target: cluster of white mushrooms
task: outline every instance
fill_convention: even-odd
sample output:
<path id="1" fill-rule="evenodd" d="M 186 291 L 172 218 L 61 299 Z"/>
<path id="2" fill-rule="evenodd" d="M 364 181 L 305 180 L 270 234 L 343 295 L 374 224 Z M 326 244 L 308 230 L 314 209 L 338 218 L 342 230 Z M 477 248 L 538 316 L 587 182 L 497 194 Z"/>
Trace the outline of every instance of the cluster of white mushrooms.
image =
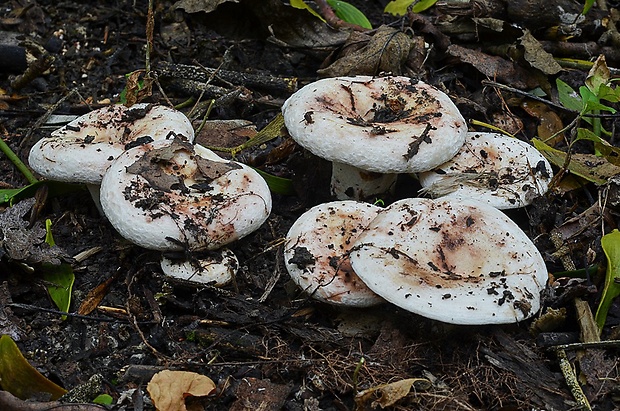
<path id="1" fill-rule="evenodd" d="M 497 324 L 521 321 L 535 314 L 540 309 L 540 294 L 547 282 L 547 271 L 540 253 L 525 233 L 500 210 L 525 206 L 546 192 L 552 176 L 551 166 L 541 154 L 527 143 L 495 133 L 468 133 L 465 120 L 447 95 L 431 86 L 406 77 L 372 77 L 360 76 L 323 79 L 302 88 L 284 103 L 283 112 L 286 126 L 293 139 L 314 154 L 333 162 L 331 189 L 338 201 L 319 205 L 307 211 L 293 225 L 287 235 L 284 253 L 286 268 L 299 287 L 314 298 L 328 303 L 362 307 L 388 301 L 410 311 L 432 319 L 454 324 Z M 424 193 L 436 199 L 412 198 L 397 201 L 383 209 L 360 200 L 393 190 L 397 174 L 417 174 Z"/>
<path id="2" fill-rule="evenodd" d="M 312 207 L 294 223 L 287 234 L 284 252 L 285 265 L 296 284 L 315 299 L 334 304 L 362 307 L 389 302 L 426 317 L 455 324 L 496 324 L 520 321 L 533 315 L 540 309 L 540 294 L 548 278 L 543 258 L 526 234 L 500 210 L 525 206 L 546 192 L 553 173 L 546 159 L 528 143 L 494 133 L 468 133 L 466 122 L 450 98 L 438 89 L 407 77 L 356 77 L 325 78 L 301 88 L 282 107 L 286 128 L 294 140 L 314 154 L 333 162 L 331 189 L 336 201 Z M 48 179 L 87 184 L 103 214 L 123 237 L 142 247 L 163 252 L 161 267 L 167 275 L 198 283 L 227 284 L 238 268 L 237 258 L 225 245 L 258 229 L 270 215 L 272 200 L 266 181 L 255 171 L 242 163 L 226 160 L 195 143 L 192 125 L 183 114 L 165 106 L 138 104 L 130 108 L 118 105 L 96 110 L 69 123 L 34 145 L 28 158 L 32 169 Z M 393 190 L 398 174 L 415 174 L 429 198 L 408 198 L 381 208 L 361 200 Z M 190 257 L 198 251 L 208 254 L 204 261 Z M 182 258 L 166 258 L 170 252 L 180 252 Z"/>
<path id="3" fill-rule="evenodd" d="M 254 170 L 243 164 L 223 159 L 204 147 L 193 144 L 194 131 L 190 122 L 182 113 L 164 106 L 144 104 L 137 104 L 129 108 L 119 105 L 111 106 L 96 110 L 76 119 L 35 144 L 30 151 L 29 162 L 32 169 L 46 178 L 60 181 L 86 183 L 103 213 L 118 232 L 128 240 L 142 247 L 164 252 L 161 264 L 164 273 L 176 278 L 197 283 L 225 284 L 231 280 L 238 267 L 236 256 L 224 246 L 251 233 L 262 225 L 270 214 L 272 201 L 269 189 L 264 179 Z M 206 257 L 200 260 L 190 257 L 201 251 Z M 174 253 L 176 258 L 166 258 Z"/>

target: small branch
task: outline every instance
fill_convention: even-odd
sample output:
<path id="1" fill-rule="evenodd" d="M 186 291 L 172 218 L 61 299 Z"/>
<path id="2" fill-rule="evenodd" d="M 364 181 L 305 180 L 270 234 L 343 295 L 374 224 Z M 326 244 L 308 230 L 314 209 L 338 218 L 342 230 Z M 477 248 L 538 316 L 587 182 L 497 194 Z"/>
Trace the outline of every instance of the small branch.
<path id="1" fill-rule="evenodd" d="M 603 341 L 597 341 L 582 343 L 575 343 L 558 345 L 550 348 L 558 350 L 578 350 L 590 348 L 599 349 L 615 348 L 620 348 L 620 340 L 605 340 Z"/>
<path id="2" fill-rule="evenodd" d="M 190 65 L 176 64 L 163 61 L 158 63 L 157 67 L 157 71 L 160 77 L 189 80 L 193 80 L 202 83 L 208 83 L 214 79 L 218 79 L 224 82 L 251 88 L 259 88 L 263 90 L 290 94 L 296 91 L 298 86 L 298 79 L 294 77 L 277 77 L 266 75 L 252 74 Z"/>
<path id="3" fill-rule="evenodd" d="M 584 411 L 591 411 L 592 409 L 587 398 L 583 392 L 573 368 L 564 350 L 558 349 L 557 348 L 556 353 L 559 363 L 560 368 L 565 378 L 565 380 L 573 396 L 577 403 L 577 409 Z"/>
<path id="4" fill-rule="evenodd" d="M 579 111 L 570 109 L 563 106 L 552 101 L 534 95 L 522 90 L 499 83 L 492 81 L 486 80 L 482 80 L 481 83 L 484 86 L 489 86 L 517 94 L 543 103 L 560 110 L 570 113 L 576 114 L 582 117 L 605 118 L 615 118 L 620 117 L 620 113 L 612 114 L 602 114 L 580 113 Z"/>

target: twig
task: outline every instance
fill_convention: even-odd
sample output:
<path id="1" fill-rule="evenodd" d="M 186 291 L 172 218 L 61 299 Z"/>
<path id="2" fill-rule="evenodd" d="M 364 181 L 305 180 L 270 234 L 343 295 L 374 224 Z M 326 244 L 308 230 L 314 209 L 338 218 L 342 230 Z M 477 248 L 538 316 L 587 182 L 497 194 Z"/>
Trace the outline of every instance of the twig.
<path id="1" fill-rule="evenodd" d="M 576 114 L 581 114 L 576 110 L 570 109 L 554 102 L 537 96 L 529 93 L 525 91 L 492 81 L 486 80 L 482 80 L 481 83 L 484 86 L 489 86 L 507 91 L 530 98 L 530 99 L 535 100 L 541 102 L 558 109 L 571 113 Z M 581 115 L 581 117 L 609 118 L 615 118 L 620 117 L 620 114 L 594 114 L 586 113 Z"/>
<path id="2" fill-rule="evenodd" d="M 192 80 L 203 83 L 209 84 L 214 78 L 230 84 L 240 85 L 251 88 L 258 88 L 269 91 L 285 93 L 291 93 L 297 90 L 299 80 L 295 77 L 278 77 L 225 70 L 199 66 L 176 64 L 163 61 L 157 64 L 157 71 L 160 77 L 165 78 Z"/>
<path id="3" fill-rule="evenodd" d="M 47 54 L 45 54 L 42 56 L 32 63 L 31 63 L 23 74 L 16 77 L 10 84 L 12 89 L 18 90 L 24 87 L 42 74 L 49 69 L 52 64 L 55 60 L 54 56 Z"/>
<path id="4" fill-rule="evenodd" d="M 573 396 L 577 403 L 579 409 L 585 411 L 591 411 L 592 409 L 587 398 L 583 392 L 572 366 L 564 350 L 560 349 L 556 349 L 556 355 L 558 359 L 560 368 L 564 376 L 566 382 Z"/>
<path id="5" fill-rule="evenodd" d="M 104 318 L 65 312 L 57 310 L 34 306 L 33 305 L 18 303 L 11 303 L 6 306 L 32 311 L 36 311 L 54 314 L 61 316 L 65 316 L 73 318 L 81 319 L 85 320 L 103 322 L 129 322 L 126 320 L 122 320 L 110 318 Z"/>
<path id="6" fill-rule="evenodd" d="M 83 101 L 90 109 L 90 105 L 86 101 L 79 93 L 76 88 L 72 90 L 51 106 L 34 124 L 29 130 L 24 138 L 20 144 L 19 148 L 22 149 L 29 144 L 33 134 L 38 129 L 47 121 L 54 111 L 56 111 L 60 105 L 62 105 L 66 100 L 76 94 L 82 102 Z"/>
<path id="7" fill-rule="evenodd" d="M 160 353 L 155 347 L 150 344 L 140 327 L 136 317 L 132 311 L 130 303 L 135 297 L 131 289 L 135 279 L 137 278 L 138 273 L 132 273 L 127 285 L 128 296 L 126 304 L 126 309 L 131 323 L 136 331 L 139 335 L 146 347 L 148 347 L 151 351 L 157 358 L 162 360 L 166 360 L 167 358 L 164 354 Z"/>
<path id="8" fill-rule="evenodd" d="M 608 348 L 620 348 L 620 340 L 604 340 L 606 341 L 601 341 L 583 342 L 567 344 L 557 345 L 550 348 L 558 350 L 577 350 L 591 348 L 599 349 Z"/>

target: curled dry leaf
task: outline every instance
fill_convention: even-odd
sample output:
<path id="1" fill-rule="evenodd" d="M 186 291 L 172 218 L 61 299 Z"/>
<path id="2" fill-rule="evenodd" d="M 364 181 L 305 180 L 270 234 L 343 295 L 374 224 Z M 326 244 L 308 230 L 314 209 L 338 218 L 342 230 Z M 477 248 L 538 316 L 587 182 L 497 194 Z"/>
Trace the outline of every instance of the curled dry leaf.
<path id="1" fill-rule="evenodd" d="M 191 372 L 164 370 L 154 375 L 148 384 L 147 389 L 155 406 L 157 411 L 186 411 L 185 398 L 189 396 L 205 396 L 210 394 L 216 387 L 213 381 L 206 376 Z"/>
<path id="2" fill-rule="evenodd" d="M 393 405 L 398 401 L 408 395 L 412 388 L 416 390 L 427 390 L 431 387 L 431 383 L 429 380 L 422 378 L 412 378 L 400 380 L 392 383 L 377 386 L 360 392 L 356 395 L 355 400 L 356 404 L 359 408 L 363 408 L 366 403 L 377 394 L 380 396 L 377 400 L 373 401 L 372 406 L 374 409 L 378 404 L 382 409 Z"/>
<path id="3" fill-rule="evenodd" d="M 342 49 L 337 59 L 327 67 L 317 70 L 322 77 L 333 77 L 355 75 L 376 75 L 381 72 L 387 72 L 398 75 L 402 72 L 402 65 L 406 60 L 412 47 L 412 40 L 405 34 L 395 29 L 385 26 L 380 26 L 372 37 L 365 34 L 353 32 Z"/>

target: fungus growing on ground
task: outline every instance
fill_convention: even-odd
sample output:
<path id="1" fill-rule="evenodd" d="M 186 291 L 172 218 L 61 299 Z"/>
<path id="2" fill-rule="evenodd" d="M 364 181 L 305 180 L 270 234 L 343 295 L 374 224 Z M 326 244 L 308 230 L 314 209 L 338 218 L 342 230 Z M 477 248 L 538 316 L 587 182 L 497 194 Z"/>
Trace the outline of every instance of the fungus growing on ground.
<path id="1" fill-rule="evenodd" d="M 546 192 L 553 175 L 550 164 L 541 153 L 528 143 L 502 134 L 492 133 L 470 132 L 462 148 L 452 159 L 430 171 L 421 173 L 417 176 L 423 188 L 422 192 L 428 194 L 432 197 L 471 198 L 488 204 L 500 209 L 519 208 L 530 204 L 533 200 Z"/>
<path id="2" fill-rule="evenodd" d="M 112 225 L 123 237 L 144 248 L 163 251 L 181 251 L 214 250 L 247 235 L 261 226 L 270 214 L 272 201 L 267 183 L 256 171 L 240 163 L 224 160 L 203 146 L 193 145 L 177 137 L 170 141 L 155 141 L 129 149 L 119 156 L 108 169 L 101 183 L 101 203 L 104 213 Z"/>
<path id="3" fill-rule="evenodd" d="M 351 268 L 348 254 L 353 241 L 368 225 L 377 214 L 380 208 L 371 204 L 353 201 L 337 201 L 318 205 L 308 210 L 297 219 L 288 232 L 284 249 L 284 262 L 293 281 L 303 290 L 315 299 L 336 305 L 363 307 L 379 304 L 384 300 L 368 289 Z"/>
<path id="4" fill-rule="evenodd" d="M 541 255 L 529 238 L 516 224 L 496 208 L 471 200 L 440 199 L 436 200 L 418 198 L 397 201 L 381 211 L 364 232 L 357 237 L 350 254 L 352 267 L 368 287 L 388 301 L 407 310 L 425 317 L 452 324 L 496 324 L 517 322 L 532 316 L 540 309 L 540 294 L 547 282 L 547 271 Z"/>
<path id="5" fill-rule="evenodd" d="M 221 287 L 226 285 L 232 281 L 238 271 L 239 263 L 235 254 L 230 249 L 224 248 L 218 250 L 214 250 L 197 254 L 188 259 L 183 257 L 179 258 L 173 258 L 165 253 L 162 257 L 160 265 L 163 273 L 169 277 L 180 281 L 198 285 L 210 285 L 216 287 Z"/>
<path id="6" fill-rule="evenodd" d="M 30 150 L 28 161 L 31 168 L 39 174 L 48 179 L 60 181 L 87 184 L 95 202 L 99 207 L 98 188 L 104 174 L 112 162 L 123 152 L 134 145 L 165 138 L 172 133 L 184 137 L 191 143 L 195 137 L 191 123 L 184 114 L 170 107 L 140 103 L 128 108 L 122 105 L 107 106 L 90 112 L 74 120 L 52 133 L 50 137 L 39 140 Z"/>
<path id="7" fill-rule="evenodd" d="M 304 87 L 295 93 L 284 103 L 282 110 L 286 127 L 294 140 L 312 153 L 333 163 L 331 189 L 334 196 L 339 199 L 360 199 L 387 191 L 394 185 L 397 174 L 426 171 L 438 166 L 453 157 L 463 144 L 467 130 L 467 125 L 457 108 L 447 95 L 431 86 L 407 77 L 380 77 L 358 76 L 321 79 Z"/>
<path id="8" fill-rule="evenodd" d="M 194 138 L 193 126 L 184 114 L 166 106 L 144 104 L 140 103 L 128 108 L 122 105 L 109 106 L 89 112 L 53 132 L 50 137 L 39 140 L 32 148 L 29 155 L 29 164 L 32 169 L 43 176 L 52 180 L 93 184 L 99 184 L 109 165 L 123 152 L 134 144 L 163 139 L 171 133 L 184 136 L 191 143 Z"/>

